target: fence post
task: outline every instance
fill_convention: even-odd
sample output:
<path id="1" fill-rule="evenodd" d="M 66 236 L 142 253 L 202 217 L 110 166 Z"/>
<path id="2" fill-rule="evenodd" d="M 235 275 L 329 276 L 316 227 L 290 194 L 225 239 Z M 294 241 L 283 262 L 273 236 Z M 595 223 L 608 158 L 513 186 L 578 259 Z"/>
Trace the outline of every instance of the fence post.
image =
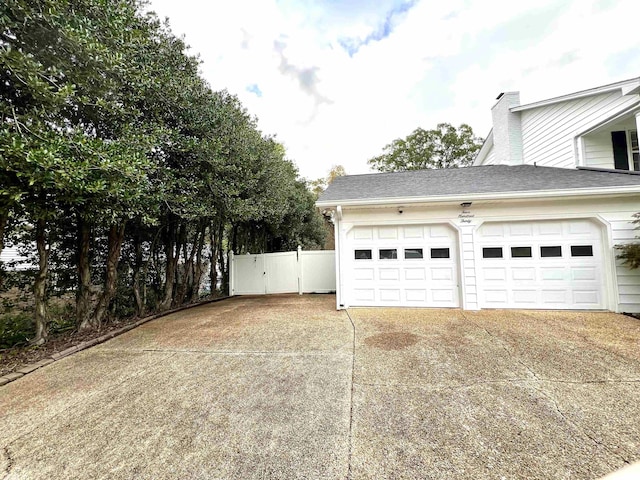
<path id="1" fill-rule="evenodd" d="M 299 295 L 303 295 L 303 264 L 302 247 L 298 244 L 297 251 L 297 263 L 298 285 L 298 291 Z"/>
<path id="2" fill-rule="evenodd" d="M 235 282 L 234 267 L 234 252 L 230 249 L 228 256 L 229 281 L 229 296 L 234 296 L 235 291 L 234 280 Z"/>

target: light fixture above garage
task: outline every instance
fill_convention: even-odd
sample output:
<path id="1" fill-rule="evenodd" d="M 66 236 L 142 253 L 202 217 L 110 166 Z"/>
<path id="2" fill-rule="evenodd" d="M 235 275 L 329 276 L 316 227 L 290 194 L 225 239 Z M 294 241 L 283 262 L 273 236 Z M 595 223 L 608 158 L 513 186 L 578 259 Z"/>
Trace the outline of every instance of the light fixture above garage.
<path id="1" fill-rule="evenodd" d="M 461 207 L 466 208 L 470 207 L 472 204 L 472 202 L 462 202 L 460 205 Z"/>

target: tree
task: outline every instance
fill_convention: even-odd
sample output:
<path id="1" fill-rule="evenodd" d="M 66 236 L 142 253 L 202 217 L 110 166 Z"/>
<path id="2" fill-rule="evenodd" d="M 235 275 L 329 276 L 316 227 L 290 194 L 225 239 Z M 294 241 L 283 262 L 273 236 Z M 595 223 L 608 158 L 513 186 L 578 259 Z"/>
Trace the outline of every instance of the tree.
<path id="1" fill-rule="evenodd" d="M 372 158 L 367 162 L 371 167 L 381 172 L 387 172 L 411 170 L 451 168 L 470 166 L 482 143 L 482 139 L 474 135 L 471 126 L 464 124 L 460 125 L 457 129 L 448 123 L 442 123 L 432 130 L 426 130 L 418 128 L 404 139 L 397 139 L 385 146 L 381 155 Z"/>
<path id="2" fill-rule="evenodd" d="M 329 171 L 326 177 L 321 178 L 308 182 L 311 192 L 317 197 L 338 177 L 347 175 L 345 168 L 341 165 L 333 165 Z"/>
<path id="3" fill-rule="evenodd" d="M 621 260 L 624 265 L 631 269 L 635 269 L 640 268 L 640 237 L 636 236 L 636 242 L 623 245 L 617 245 L 616 247 L 621 253 L 616 257 Z M 635 229 L 640 230 L 640 212 L 634 215 L 635 220 L 632 222 L 636 225 Z"/>

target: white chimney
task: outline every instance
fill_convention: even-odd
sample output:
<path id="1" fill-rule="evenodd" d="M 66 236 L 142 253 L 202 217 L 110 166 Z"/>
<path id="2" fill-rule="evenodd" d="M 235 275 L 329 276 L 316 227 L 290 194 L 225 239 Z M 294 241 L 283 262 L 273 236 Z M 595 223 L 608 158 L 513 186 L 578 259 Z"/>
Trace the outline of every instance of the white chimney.
<path id="1" fill-rule="evenodd" d="M 500 94 L 497 98 L 497 103 L 492 107 L 493 137 L 496 164 L 511 165 L 523 164 L 522 137 L 521 117 L 519 112 L 511 112 L 509 108 L 520 105 L 520 101 L 519 92 L 507 92 Z"/>

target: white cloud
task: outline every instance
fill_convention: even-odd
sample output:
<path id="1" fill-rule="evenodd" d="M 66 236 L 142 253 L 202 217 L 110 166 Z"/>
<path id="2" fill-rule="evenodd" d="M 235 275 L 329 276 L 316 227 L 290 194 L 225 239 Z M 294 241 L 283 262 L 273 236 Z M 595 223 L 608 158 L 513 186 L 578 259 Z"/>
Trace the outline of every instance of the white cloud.
<path id="1" fill-rule="evenodd" d="M 406 12 L 392 17 L 392 31 L 380 30 L 392 9 L 403 10 L 402 0 L 341 2 L 254 0 L 223 2 L 152 0 L 152 5 L 162 16 L 167 15 L 176 34 L 184 33 L 194 52 L 200 52 L 203 61 L 202 72 L 216 90 L 224 88 L 238 95 L 248 110 L 259 118 L 259 126 L 266 134 L 276 134 L 305 177 L 323 176 L 333 164 L 343 164 L 349 173 L 367 172 L 366 159 L 376 154 L 394 138 L 405 136 L 417 127 L 431 128 L 440 122 L 469 123 L 480 136 L 490 128 L 490 108 L 499 91 L 520 90 L 523 101 L 532 101 L 640 75 L 638 57 L 624 61 L 624 53 L 636 45 L 635 0 L 600 2 L 592 0 L 521 2 L 506 1 L 452 0 L 445 2 L 419 1 Z M 371 39 L 350 56 L 340 42 L 347 38 L 363 40 L 383 31 L 390 34 L 379 40 Z M 262 96 L 248 90 L 253 85 L 260 89 Z"/>

